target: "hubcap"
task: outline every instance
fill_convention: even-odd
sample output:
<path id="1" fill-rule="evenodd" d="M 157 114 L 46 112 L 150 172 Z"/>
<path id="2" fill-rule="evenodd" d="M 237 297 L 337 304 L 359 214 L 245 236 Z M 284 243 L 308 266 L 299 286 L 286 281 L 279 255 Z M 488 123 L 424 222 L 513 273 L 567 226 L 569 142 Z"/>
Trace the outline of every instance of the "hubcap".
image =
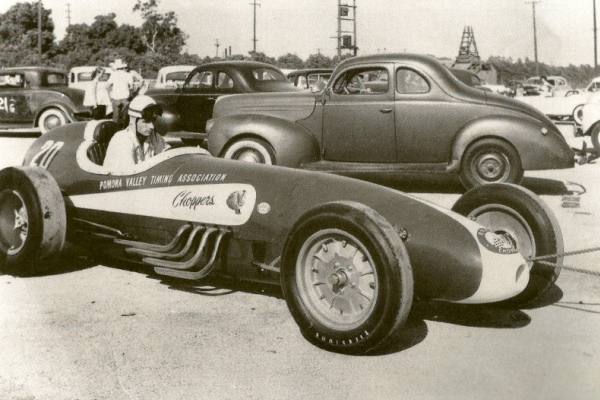
<path id="1" fill-rule="evenodd" d="M 489 204 L 477 208 L 470 213 L 469 217 L 476 220 L 480 224 L 494 233 L 504 235 L 516 248 L 525 258 L 536 256 L 536 247 L 534 235 L 529 226 L 522 216 L 513 209 L 503 205 L 495 204 Z"/>
<path id="2" fill-rule="evenodd" d="M 0 244 L 2 251 L 9 255 L 17 254 L 23 247 L 26 241 L 28 232 L 28 216 L 23 199 L 16 191 L 10 190 L 5 190 L 0 193 Z"/>
<path id="3" fill-rule="evenodd" d="M 371 314 L 377 298 L 377 276 L 372 258 L 362 243 L 346 232 L 336 229 L 328 229 L 317 232 L 308 238 L 300 250 L 296 273 L 299 286 L 299 295 L 311 314 L 322 324 L 333 329 L 353 329 L 365 322 Z"/>
<path id="4" fill-rule="evenodd" d="M 501 181 L 507 178 L 509 171 L 507 167 L 509 163 L 506 157 L 500 153 L 492 152 L 482 154 L 475 159 L 474 164 L 477 174 L 482 180 L 492 182 Z"/>
<path id="5" fill-rule="evenodd" d="M 233 157 L 237 160 L 245 162 L 256 163 L 260 163 L 264 165 L 265 161 L 263 157 L 260 153 L 252 149 L 243 149 L 236 153 L 235 157 Z"/>
<path id="6" fill-rule="evenodd" d="M 48 131 L 62 125 L 62 121 L 60 117 L 56 115 L 50 115 L 44 119 L 43 124 L 44 128 Z"/>

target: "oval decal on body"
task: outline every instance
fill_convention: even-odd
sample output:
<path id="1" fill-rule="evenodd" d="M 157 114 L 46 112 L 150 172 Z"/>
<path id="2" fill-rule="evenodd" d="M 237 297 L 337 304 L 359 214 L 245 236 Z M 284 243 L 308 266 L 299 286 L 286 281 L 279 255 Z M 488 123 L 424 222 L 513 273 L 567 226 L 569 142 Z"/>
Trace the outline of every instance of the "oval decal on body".
<path id="1" fill-rule="evenodd" d="M 514 254 L 519 253 L 515 246 L 509 238 L 504 234 L 498 234 L 490 231 L 484 228 L 480 228 L 477 232 L 477 237 L 480 243 L 487 249 L 495 253 L 502 254 Z"/>
<path id="2" fill-rule="evenodd" d="M 270 205 L 268 203 L 264 202 L 258 204 L 257 209 L 258 213 L 263 215 L 269 213 L 271 209 Z"/>

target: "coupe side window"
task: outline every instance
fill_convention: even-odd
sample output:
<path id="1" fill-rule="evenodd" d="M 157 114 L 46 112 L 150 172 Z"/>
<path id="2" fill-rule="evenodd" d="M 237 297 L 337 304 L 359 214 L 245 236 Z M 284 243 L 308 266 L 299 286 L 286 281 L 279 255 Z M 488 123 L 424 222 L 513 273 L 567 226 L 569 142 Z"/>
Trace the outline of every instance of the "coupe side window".
<path id="1" fill-rule="evenodd" d="M 213 73 L 210 71 L 198 71 L 194 72 L 189 81 L 187 87 L 192 88 L 211 88 L 213 83 Z"/>
<path id="2" fill-rule="evenodd" d="M 403 68 L 397 69 L 396 78 L 396 90 L 401 94 L 421 94 L 429 92 L 430 88 L 429 84 L 425 78 L 415 71 L 409 69 Z"/>
<path id="3" fill-rule="evenodd" d="M 219 72 L 217 75 L 217 87 L 220 89 L 230 89 L 234 88 L 234 82 L 230 75 L 224 72 Z"/>
<path id="4" fill-rule="evenodd" d="M 334 84 L 332 89 L 335 94 L 345 95 L 368 94 L 380 94 L 387 93 L 389 85 L 387 70 L 383 68 L 377 68 L 367 69 L 361 68 L 346 71 Z"/>

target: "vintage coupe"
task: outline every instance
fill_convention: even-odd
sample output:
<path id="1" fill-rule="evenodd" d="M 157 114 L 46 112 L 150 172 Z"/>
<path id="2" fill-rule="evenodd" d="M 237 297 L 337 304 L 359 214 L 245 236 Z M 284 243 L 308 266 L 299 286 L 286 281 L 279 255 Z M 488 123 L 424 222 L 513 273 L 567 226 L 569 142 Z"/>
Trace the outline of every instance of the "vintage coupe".
<path id="1" fill-rule="evenodd" d="M 294 86 L 305 89 L 309 89 L 315 91 L 321 91 L 331 76 L 333 69 L 323 68 L 313 68 L 311 69 L 305 69 L 293 70 L 286 75 L 288 79 Z"/>
<path id="2" fill-rule="evenodd" d="M 20 129 L 38 127 L 43 134 L 55 127 L 80 120 L 90 119 L 91 115 L 91 108 L 83 106 L 84 90 L 67 87 L 67 76 L 65 72 L 59 69 L 43 67 L 14 67 L 0 70 L 0 129 Z"/>
<path id="3" fill-rule="evenodd" d="M 458 174 L 466 187 L 495 182 L 520 183 L 524 170 L 569 168 L 574 166 L 574 154 L 552 121 L 540 112 L 512 99 L 466 86 L 438 61 L 428 56 L 402 54 L 390 54 L 349 58 L 339 64 L 324 91 L 317 93 L 281 93 L 247 94 L 219 98 L 214 106 L 212 119 L 208 124 L 208 149 L 214 156 L 350 175 L 365 173 L 391 173 L 408 170 L 433 171 Z M 388 80 L 380 79 L 377 85 L 369 85 L 373 76 L 389 76 Z"/>
<path id="4" fill-rule="evenodd" d="M 557 278 L 562 260 L 555 258 L 556 268 L 527 260 L 531 256 L 552 255 L 563 251 L 561 231 L 550 211 L 534 194 L 519 186 L 500 184 L 477 187 L 461 197 L 451 211 L 389 188 L 337 175 L 227 160 L 210 156 L 206 150 L 194 147 L 173 148 L 129 170 L 111 171 L 101 164 L 107 142 L 117 128 L 111 120 L 70 124 L 53 130 L 33 143 L 21 166 L 0 170 L 0 263 L 4 272 L 23 275 L 41 273 L 60 261 L 52 261 L 60 252 L 66 240 L 116 258 L 146 264 L 158 274 L 195 281 L 211 274 L 223 274 L 248 280 L 281 284 L 286 301 L 304 336 L 312 343 L 328 350 L 344 353 L 364 353 L 386 344 L 404 324 L 414 298 L 467 303 L 482 303 L 508 300 L 517 305 L 539 297 Z"/>
<path id="5" fill-rule="evenodd" d="M 170 136 L 179 137 L 185 142 L 192 145 L 203 144 L 206 137 L 206 121 L 212 117 L 213 106 L 217 98 L 223 95 L 238 93 L 295 91 L 299 90 L 290 83 L 279 69 L 270 64 L 248 61 L 221 61 L 202 65 L 190 72 L 183 86 L 161 88 L 157 87 L 149 89 L 145 94 L 155 99 L 163 107 L 163 115 L 157 125 L 157 130 Z"/>

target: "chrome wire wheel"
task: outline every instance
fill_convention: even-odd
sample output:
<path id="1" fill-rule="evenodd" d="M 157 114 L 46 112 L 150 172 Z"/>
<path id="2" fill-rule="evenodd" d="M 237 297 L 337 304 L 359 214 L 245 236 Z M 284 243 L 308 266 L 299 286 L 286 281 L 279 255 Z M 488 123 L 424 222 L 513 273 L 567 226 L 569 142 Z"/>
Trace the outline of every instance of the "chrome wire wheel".
<path id="1" fill-rule="evenodd" d="M 24 246 L 28 235 L 29 219 L 24 200 L 19 193 L 13 190 L 3 190 L 0 194 L 0 244 L 8 256 L 14 255 L 20 252 Z"/>
<path id="2" fill-rule="evenodd" d="M 474 157 L 472 167 L 475 175 L 481 183 L 492 182 L 501 182 L 507 180 L 510 170 L 510 162 L 507 156 L 499 152 L 491 150 L 482 151 Z"/>
<path id="3" fill-rule="evenodd" d="M 309 237 L 299 251 L 297 262 L 296 274 L 301 300 L 305 306 L 318 322 L 329 328 L 348 330 L 358 327 L 370 317 L 377 301 L 378 293 L 378 279 L 373 260 L 366 248 L 356 237 L 344 231 L 332 228 L 318 231 Z"/>
<path id="4" fill-rule="evenodd" d="M 520 213 L 506 205 L 490 203 L 476 208 L 467 216 L 486 228 L 495 233 L 504 236 L 514 245 L 518 252 L 527 259 L 536 255 L 536 247 L 534 234 L 530 226 Z M 533 263 L 528 261 L 530 269 Z"/>

